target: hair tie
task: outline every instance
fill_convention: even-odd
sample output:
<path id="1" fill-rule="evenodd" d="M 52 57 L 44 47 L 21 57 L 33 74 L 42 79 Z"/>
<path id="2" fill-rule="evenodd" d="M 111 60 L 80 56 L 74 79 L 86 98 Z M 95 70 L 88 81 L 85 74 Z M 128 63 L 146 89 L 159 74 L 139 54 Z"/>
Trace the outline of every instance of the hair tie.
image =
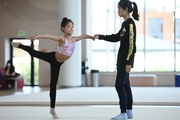
<path id="1" fill-rule="evenodd" d="M 129 1 L 132 6 L 133 3 L 133 6 L 135 2 L 133 2 Z M 135 9 L 131 6 L 132 10 L 131 12 Z"/>

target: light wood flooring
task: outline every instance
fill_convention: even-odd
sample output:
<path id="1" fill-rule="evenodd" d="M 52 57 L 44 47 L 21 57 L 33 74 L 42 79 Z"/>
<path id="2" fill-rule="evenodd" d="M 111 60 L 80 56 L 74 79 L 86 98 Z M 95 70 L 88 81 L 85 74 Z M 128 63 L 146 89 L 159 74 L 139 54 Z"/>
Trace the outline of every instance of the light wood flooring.
<path id="1" fill-rule="evenodd" d="M 23 89 L 13 90 L 15 89 L 5 90 L 0 90 L 0 96 L 16 95 L 27 94 L 33 93 L 37 93 L 43 91 L 48 91 L 49 89 L 49 87 L 45 87 L 33 86 L 35 87 L 28 86 L 24 86 Z"/>

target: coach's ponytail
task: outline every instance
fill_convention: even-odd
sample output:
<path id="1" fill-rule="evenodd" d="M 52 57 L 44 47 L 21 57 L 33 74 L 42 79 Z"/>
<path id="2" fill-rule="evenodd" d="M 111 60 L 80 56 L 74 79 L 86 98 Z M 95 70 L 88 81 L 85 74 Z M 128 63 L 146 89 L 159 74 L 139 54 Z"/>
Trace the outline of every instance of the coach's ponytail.
<path id="1" fill-rule="evenodd" d="M 139 19 L 138 8 L 136 3 L 134 2 L 132 2 L 133 6 L 134 6 L 133 9 L 132 17 L 136 20 L 138 21 Z"/>

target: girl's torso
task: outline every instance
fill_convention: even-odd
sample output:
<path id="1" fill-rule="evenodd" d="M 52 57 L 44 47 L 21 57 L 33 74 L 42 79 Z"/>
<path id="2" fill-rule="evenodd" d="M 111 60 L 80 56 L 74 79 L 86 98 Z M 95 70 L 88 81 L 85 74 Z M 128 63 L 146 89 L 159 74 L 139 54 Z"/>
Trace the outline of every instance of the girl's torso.
<path id="1" fill-rule="evenodd" d="M 70 43 L 66 37 L 64 37 L 64 42 L 61 44 L 59 44 L 58 49 L 55 55 L 56 58 L 58 62 L 63 62 L 70 58 L 72 55 L 74 51 L 75 47 L 75 41 L 72 37 L 72 41 L 71 39 L 72 43 L 71 41 Z"/>

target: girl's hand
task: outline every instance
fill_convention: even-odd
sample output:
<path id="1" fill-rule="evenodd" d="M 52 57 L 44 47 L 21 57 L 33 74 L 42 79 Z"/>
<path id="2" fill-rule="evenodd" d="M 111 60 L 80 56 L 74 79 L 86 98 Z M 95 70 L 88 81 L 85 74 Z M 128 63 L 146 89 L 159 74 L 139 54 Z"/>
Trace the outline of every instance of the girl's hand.
<path id="1" fill-rule="evenodd" d="M 94 37 L 94 39 L 99 39 L 99 35 L 101 34 L 95 34 Z"/>
<path id="2" fill-rule="evenodd" d="M 94 36 L 90 36 L 90 40 L 91 38 L 94 42 L 95 41 L 95 37 Z"/>
<path id="3" fill-rule="evenodd" d="M 35 41 L 33 40 L 38 39 L 38 36 L 34 36 L 26 39 L 30 39 L 31 41 Z"/>

